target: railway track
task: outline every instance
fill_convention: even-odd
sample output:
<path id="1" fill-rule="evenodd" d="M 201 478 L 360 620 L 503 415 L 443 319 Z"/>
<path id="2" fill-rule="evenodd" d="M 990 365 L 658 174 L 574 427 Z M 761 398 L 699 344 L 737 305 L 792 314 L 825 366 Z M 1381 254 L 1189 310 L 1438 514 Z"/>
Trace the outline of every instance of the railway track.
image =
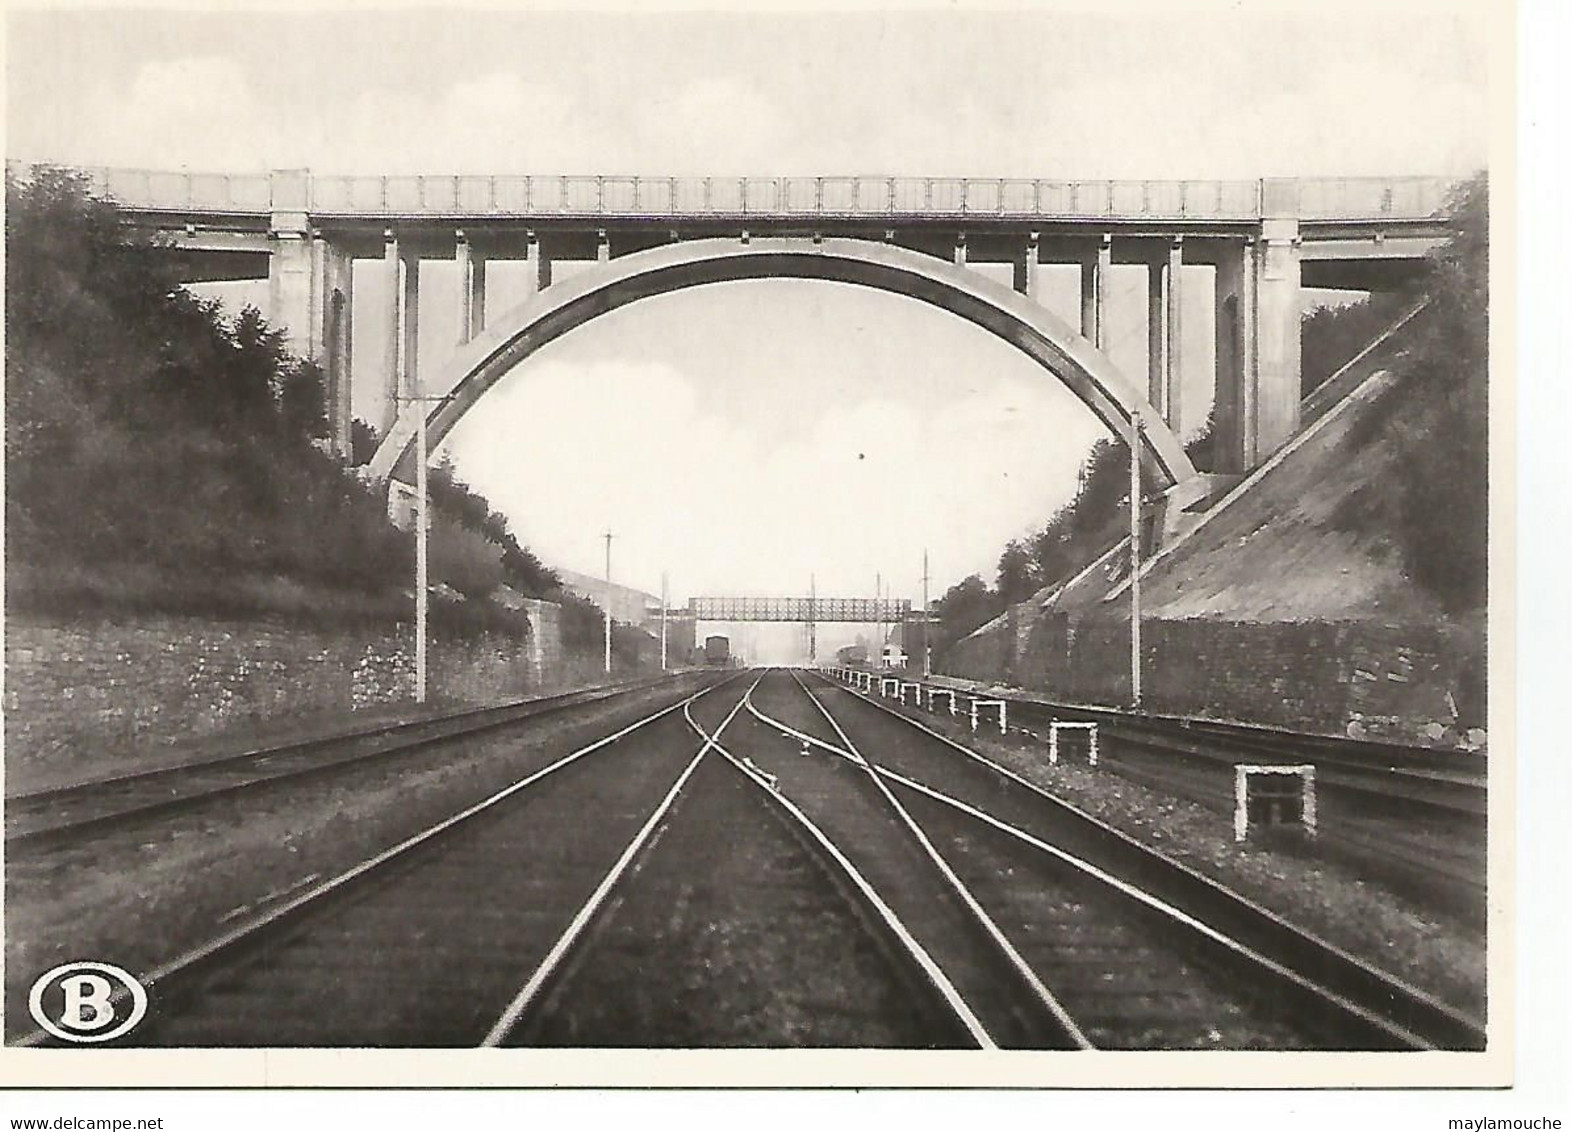
<path id="1" fill-rule="evenodd" d="M 1392 817 L 1385 805 L 1367 806 L 1335 788 L 1322 794 L 1318 777 L 1319 813 L 1317 844 L 1319 853 L 1339 860 L 1358 873 L 1416 898 L 1429 907 L 1443 908 L 1466 921 L 1482 926 L 1486 912 L 1487 850 L 1484 826 L 1466 815 Z M 1161 757 L 1131 757 L 1123 744 L 1115 738 L 1099 761 L 1129 780 L 1227 815 L 1235 804 L 1231 767 L 1165 766 Z"/>
<path id="2" fill-rule="evenodd" d="M 1055 707 L 1038 702 L 1010 700 L 1010 736 L 1042 743 L 1052 719 L 1096 723 L 1099 729 L 1099 764 L 1139 784 L 1228 814 L 1234 809 L 1234 767 L 1241 763 L 1310 763 L 1315 766 L 1320 819 L 1317 851 L 1336 858 L 1356 873 L 1481 928 L 1486 911 L 1487 853 L 1484 780 L 1479 756 L 1392 747 L 1384 744 L 1350 743 L 1288 733 L 1269 739 L 1267 733 L 1226 725 L 1162 719 L 1138 719 L 1119 713 Z"/>
<path id="3" fill-rule="evenodd" d="M 1186 867 L 1161 856 L 934 731 L 878 703 L 825 682 L 821 685 L 837 719 L 834 738 L 797 727 L 811 748 L 848 760 L 859 753 L 841 727 L 857 731 L 873 770 L 911 796 L 913 809 L 934 822 L 937 839 L 948 838 L 961 870 L 969 853 L 976 859 L 971 875 L 984 879 L 1018 867 L 1019 849 L 1009 858 L 967 848 L 985 840 L 978 827 L 988 826 L 987 842 L 997 846 L 1001 837 L 1056 859 L 1053 871 L 1073 870 L 1073 885 L 1118 891 L 1127 913 L 1161 927 L 1160 938 L 1182 939 L 1187 957 L 1242 986 L 1261 988 L 1249 996 L 1255 1003 L 1292 1003 L 1295 1015 L 1311 1020 L 1313 1043 L 1334 1048 L 1483 1048 L 1484 1025 L 1306 933 Z M 1068 1001 L 1074 988 L 1121 981 L 1116 971 L 1113 978 L 1069 978 L 1063 984 Z M 1126 1036 L 1137 1031 L 1137 1021 L 1105 1027 L 1089 1019 L 1087 1028 Z M 972 819 L 970 832 L 956 827 L 962 814 Z"/>
<path id="4" fill-rule="evenodd" d="M 503 1043 L 656 825 L 697 763 L 681 712 L 684 707 L 724 686 L 711 685 L 563 756 L 461 811 L 139 976 L 153 1003 L 143 1024 L 115 1044 L 163 1046 L 315 1045 L 466 1046 Z M 49 1036 L 35 1030 L 14 1044 L 49 1044 Z"/>
<path id="5" fill-rule="evenodd" d="M 934 995 L 943 1003 L 969 1045 L 979 1048 L 1085 1049 L 1090 1046 L 1076 1025 L 931 847 L 887 791 L 881 799 L 877 780 L 856 770 L 851 778 L 823 760 L 798 760 L 794 745 L 781 746 L 778 732 L 769 725 L 743 722 L 732 748 L 745 744 L 752 754 L 740 755 L 716 741 L 716 748 L 833 860 L 878 917 Z"/>
<path id="6" fill-rule="evenodd" d="M 575 979 L 621 912 L 679 804 L 730 810 L 733 801 L 712 796 L 738 784 L 761 805 L 760 789 L 710 754 L 743 706 L 740 687 L 707 688 L 546 765 L 487 798 L 140 976 L 153 1004 L 145 1021 L 116 1045 L 193 1047 L 264 1046 L 503 1046 L 582 1042 L 583 1035 L 563 1031 L 563 1014 L 585 1007 Z M 791 850 L 810 863 L 820 906 L 829 892 L 844 923 L 829 960 L 860 950 L 860 964 L 794 1038 L 761 1044 L 828 1044 L 823 1035 L 842 1035 L 841 1045 L 972 1046 L 966 1007 L 912 944 L 906 929 L 841 862 L 798 831 Z M 707 822 L 689 826 L 690 852 L 678 860 L 679 873 L 706 875 L 716 847 Z M 615 982 L 612 1002 L 637 999 L 636 983 L 661 985 L 644 964 L 649 947 L 638 934 L 636 978 Z M 797 933 L 824 922 L 823 906 L 778 943 L 787 957 L 798 948 Z M 661 1034 L 627 1030 L 621 1043 L 598 1037 L 595 1044 L 661 1044 Z M 868 997 L 880 1005 L 875 1012 L 848 1016 L 845 1006 Z M 772 974 L 750 969 L 745 985 L 768 984 Z M 34 1031 L 18 1044 L 47 1044 L 53 1039 Z M 780 909 L 770 906 L 760 919 L 778 921 Z M 823 977 L 818 965 L 795 974 Z"/>
<path id="7" fill-rule="evenodd" d="M 52 848 L 137 822 L 169 816 L 267 785 L 284 781 L 303 782 L 398 759 L 443 744 L 470 739 L 655 686 L 659 679 L 573 692 L 538 699 L 357 730 L 136 773 L 84 781 L 57 788 L 8 796 L 5 801 L 5 845 L 8 853 Z"/>
<path id="8" fill-rule="evenodd" d="M 775 673 L 708 686 L 523 775 L 485 799 L 247 918 L 199 946 L 140 974 L 153 1007 L 120 1045 L 191 1046 L 799 1045 L 1049 1049 L 1124 1048 L 1477 1048 L 1482 1028 L 1103 826 L 937 734 L 862 698 Z M 52 1041 L 38 1032 L 17 1036 L 21 1045 Z"/>
<path id="9" fill-rule="evenodd" d="M 1483 817 L 1487 811 L 1485 759 L 1477 754 L 1247 727 L 1215 721 L 1148 716 L 1026 699 L 1011 699 L 1010 711 L 1018 720 L 1032 721 L 1044 728 L 1051 719 L 1093 722 L 1129 756 L 1149 756 L 1171 764 L 1176 760 L 1230 771 L 1235 762 L 1315 764 L 1319 788 L 1360 798 L 1387 813 L 1427 812 L 1450 817 Z"/>
<path id="10" fill-rule="evenodd" d="M 704 703 L 684 708 L 686 720 L 707 751 L 670 818 L 628 872 L 616 900 L 608 900 L 573 957 L 561 964 L 530 1017 L 512 1030 L 510 1045 L 717 1048 L 773 1046 L 966 1048 L 978 1044 L 968 1027 L 969 1013 L 903 925 L 853 868 L 750 764 L 729 752 L 721 737 L 740 703 L 722 718 L 703 721 Z"/>

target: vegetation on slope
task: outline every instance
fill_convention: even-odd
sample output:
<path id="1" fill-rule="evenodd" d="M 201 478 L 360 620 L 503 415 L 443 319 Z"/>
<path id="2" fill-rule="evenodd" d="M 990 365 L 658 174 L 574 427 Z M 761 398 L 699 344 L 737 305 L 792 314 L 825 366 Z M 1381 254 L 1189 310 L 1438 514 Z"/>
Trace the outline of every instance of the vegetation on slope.
<path id="1" fill-rule="evenodd" d="M 1357 355 L 1363 348 L 1395 322 L 1415 299 L 1410 292 L 1406 290 L 1374 294 L 1348 305 L 1318 307 L 1304 316 L 1301 325 L 1301 395 L 1306 397 Z"/>
<path id="2" fill-rule="evenodd" d="M 138 610 L 201 615 L 300 614 L 323 617 L 408 617 L 413 539 L 388 523 L 383 498 L 327 453 L 322 374 L 316 366 L 289 355 L 283 336 L 250 307 L 230 319 L 216 302 L 200 300 L 179 286 L 176 264 L 149 244 L 129 238 L 112 203 L 91 198 L 82 179 L 69 171 L 38 168 L 24 181 L 6 177 L 6 569 L 8 610 L 59 615 Z M 599 608 L 562 592 L 558 578 L 513 537 L 504 518 L 444 465 L 433 470 L 432 578 L 469 600 L 434 602 L 433 619 L 448 630 L 520 629 L 520 617 L 485 599 L 501 585 L 563 603 L 565 644 L 598 652 L 602 633 Z M 357 421 L 355 447 L 366 452 L 375 436 Z"/>
<path id="3" fill-rule="evenodd" d="M 1409 290 L 1377 295 L 1345 307 L 1316 309 L 1302 323 L 1302 390 L 1308 394 L 1349 361 L 1423 292 L 1431 295 L 1431 311 L 1403 364 L 1415 380 L 1405 380 L 1365 419 L 1366 441 L 1393 443 L 1402 454 L 1398 475 L 1381 499 L 1352 497 L 1342 514 L 1344 525 L 1365 535 L 1378 530 L 1399 554 L 1410 577 L 1454 613 L 1479 612 L 1484 606 L 1487 539 L 1488 220 L 1487 185 L 1483 174 L 1464 186 L 1452 203 L 1454 233 L 1421 282 Z M 934 604 L 940 620 L 934 646 L 937 653 L 1045 587 L 1061 584 L 1120 540 L 1127 532 L 1128 448 L 1121 439 L 1098 439 L 1083 462 L 1076 495 L 1039 529 L 1007 543 L 999 557 L 993 587 L 976 573 L 953 586 Z M 1198 467 L 1205 467 L 1209 429 L 1186 445 Z"/>
<path id="4" fill-rule="evenodd" d="M 146 602 L 152 605 L 280 601 L 291 586 L 374 593 L 388 585 L 385 562 L 408 559 L 405 537 L 387 525 L 381 504 L 312 443 L 323 433 L 321 374 L 293 357 L 253 308 L 228 321 L 217 307 L 179 288 L 170 262 L 125 238 L 114 206 L 87 197 L 78 177 L 42 169 L 26 184 L 7 180 L 6 396 L 7 556 L 8 598 L 12 605 Z"/>
<path id="5" fill-rule="evenodd" d="M 951 588 L 934 604 L 941 623 L 935 638 L 935 651 L 941 651 L 1002 612 L 1009 606 L 1024 601 L 1047 586 L 1064 583 L 1128 533 L 1129 447 L 1122 439 L 1103 438 L 1096 441 L 1081 465 L 1076 494 L 1039 529 L 1007 543 L 998 559 L 996 585 L 991 587 L 976 573 Z M 1186 445 L 1193 460 L 1200 461 L 1210 445 L 1210 425 Z"/>
<path id="6" fill-rule="evenodd" d="M 1347 529 L 1381 529 L 1411 577 L 1456 617 L 1481 617 L 1486 604 L 1488 576 L 1489 266 L 1488 183 L 1483 173 L 1461 187 L 1452 201 L 1453 237 L 1434 257 L 1427 278 L 1431 314 L 1402 363 L 1404 380 L 1361 423 L 1365 442 L 1388 443 L 1400 454 L 1391 488 L 1379 498 L 1350 498 L 1340 517 Z"/>

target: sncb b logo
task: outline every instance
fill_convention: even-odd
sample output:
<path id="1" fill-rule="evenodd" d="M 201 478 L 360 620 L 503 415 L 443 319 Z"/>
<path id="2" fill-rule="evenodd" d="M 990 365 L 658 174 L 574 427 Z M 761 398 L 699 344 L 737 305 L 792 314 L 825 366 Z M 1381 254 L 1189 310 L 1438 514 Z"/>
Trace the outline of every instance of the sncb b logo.
<path id="1" fill-rule="evenodd" d="M 148 1005 L 147 991 L 136 978 L 120 967 L 105 963 L 80 961 L 61 965 L 47 972 L 34 982 L 29 995 L 29 1008 L 33 1018 L 48 1033 L 64 1041 L 86 1044 L 108 1042 L 127 1033 L 143 1019 Z"/>

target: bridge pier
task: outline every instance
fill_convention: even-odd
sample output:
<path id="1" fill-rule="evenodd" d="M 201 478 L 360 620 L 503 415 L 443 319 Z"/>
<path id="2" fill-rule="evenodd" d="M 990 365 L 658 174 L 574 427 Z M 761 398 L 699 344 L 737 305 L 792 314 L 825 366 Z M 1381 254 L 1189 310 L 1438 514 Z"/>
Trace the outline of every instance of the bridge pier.
<path id="1" fill-rule="evenodd" d="M 1112 265 L 1112 236 L 1104 233 L 1093 251 L 1081 259 L 1081 334 L 1100 349 L 1106 348 L 1105 333 L 1105 307 L 1107 282 Z"/>
<path id="2" fill-rule="evenodd" d="M 1014 290 L 1029 297 L 1037 298 L 1039 293 L 1038 275 L 1040 262 L 1038 233 L 1033 232 L 1029 237 L 1023 250 L 1014 263 Z"/>
<path id="3" fill-rule="evenodd" d="M 419 339 L 420 257 L 414 251 L 406 251 L 401 255 L 403 271 L 401 342 L 400 360 L 402 364 L 399 376 L 399 398 L 419 397 L 421 391 L 418 379 Z M 427 411 L 423 404 L 411 403 L 408 408 L 421 412 Z M 406 403 L 401 400 L 395 408 L 402 408 Z"/>
<path id="4" fill-rule="evenodd" d="M 458 277 L 460 318 L 458 344 L 463 345 L 485 329 L 485 304 L 486 258 L 474 248 L 463 229 L 455 231 L 455 259 Z"/>
<path id="5" fill-rule="evenodd" d="M 272 325 L 287 331 L 290 350 L 321 366 L 324 385 L 324 405 L 331 450 L 342 457 L 349 455 L 351 426 L 350 383 L 352 340 L 352 257 L 343 247 L 327 239 L 311 223 L 306 208 L 305 173 L 274 173 L 272 182 L 275 198 L 300 207 L 273 210 L 269 220 L 267 265 L 269 318 Z"/>
<path id="6" fill-rule="evenodd" d="M 291 349 L 305 356 L 314 356 L 320 346 L 320 319 L 312 315 L 317 292 L 312 239 L 307 214 L 302 211 L 273 212 L 270 221 L 268 239 L 268 276 L 270 319 L 271 325 L 287 330 Z"/>
<path id="7" fill-rule="evenodd" d="M 526 235 L 523 259 L 526 264 L 525 281 L 525 296 L 526 300 L 548 287 L 552 282 L 551 262 L 549 257 L 543 252 L 536 233 L 530 230 Z"/>
<path id="8" fill-rule="evenodd" d="M 1148 400 L 1174 432 L 1182 434 L 1181 413 L 1182 386 L 1180 360 L 1182 237 L 1174 237 L 1168 244 L 1166 251 L 1148 261 Z"/>
<path id="9" fill-rule="evenodd" d="M 1214 471 L 1240 475 L 1256 462 L 1254 398 L 1247 376 L 1256 372 L 1256 269 L 1257 241 L 1252 237 L 1229 245 L 1217 260 L 1215 282 L 1215 397 L 1213 415 Z"/>
<path id="10" fill-rule="evenodd" d="M 1256 333 L 1258 337 L 1256 386 L 1257 394 L 1256 448 L 1248 466 L 1254 468 L 1298 432 L 1301 396 L 1301 248 L 1298 216 L 1298 185 L 1294 181 L 1270 180 L 1263 182 L 1263 222 L 1258 268 Z"/>
<path id="11" fill-rule="evenodd" d="M 321 361 L 324 383 L 324 397 L 331 451 L 345 460 L 351 455 L 352 418 L 351 390 L 353 327 L 353 258 L 347 250 L 321 238 L 314 240 L 316 258 L 320 266 Z"/>
<path id="12" fill-rule="evenodd" d="M 1266 211 L 1278 213 L 1263 218 L 1258 235 L 1226 243 L 1216 260 L 1215 304 L 1216 394 L 1214 413 L 1214 472 L 1240 475 L 1258 466 L 1298 431 L 1301 395 L 1301 255 L 1298 218 L 1283 214 L 1297 207 L 1293 182 L 1267 182 L 1262 186 Z"/>
<path id="13" fill-rule="evenodd" d="M 388 227 L 384 233 L 382 268 L 387 296 L 387 302 L 384 332 L 384 368 L 382 384 L 383 394 L 376 419 L 372 422 L 384 436 L 389 435 L 398 417 L 400 388 L 401 303 L 400 254 L 399 241 L 393 229 Z"/>

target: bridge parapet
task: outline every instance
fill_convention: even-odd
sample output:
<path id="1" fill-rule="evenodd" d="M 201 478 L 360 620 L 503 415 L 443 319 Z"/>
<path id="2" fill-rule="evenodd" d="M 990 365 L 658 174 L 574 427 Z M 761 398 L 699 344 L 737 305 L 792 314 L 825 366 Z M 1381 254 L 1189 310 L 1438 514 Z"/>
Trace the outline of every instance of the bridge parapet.
<path id="1" fill-rule="evenodd" d="M 82 169 L 94 192 L 111 196 L 127 208 L 145 211 L 237 215 L 303 210 L 320 217 L 449 218 L 690 218 L 746 216 L 787 220 L 806 217 L 901 218 L 1180 220 L 1229 223 L 1261 220 L 1267 212 L 1310 220 L 1424 220 L 1442 215 L 1453 181 L 1443 177 L 1321 178 L 1290 180 L 1077 180 L 871 176 L 690 178 L 621 176 L 459 175 L 356 176 L 312 174 L 302 169 L 249 174 L 92 167 Z M 28 166 L 8 161 L 8 173 L 23 177 Z M 1268 195 L 1287 201 L 1268 208 Z"/>

